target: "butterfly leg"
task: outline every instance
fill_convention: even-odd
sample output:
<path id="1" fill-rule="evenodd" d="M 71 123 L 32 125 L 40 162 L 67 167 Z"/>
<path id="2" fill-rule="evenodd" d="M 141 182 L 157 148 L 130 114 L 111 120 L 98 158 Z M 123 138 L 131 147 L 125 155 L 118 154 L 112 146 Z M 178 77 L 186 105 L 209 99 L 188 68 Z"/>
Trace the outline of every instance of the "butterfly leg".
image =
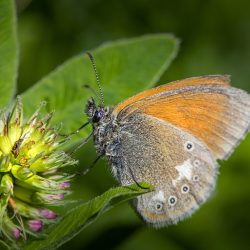
<path id="1" fill-rule="evenodd" d="M 68 137 L 72 135 L 78 134 L 80 131 L 82 129 L 88 125 L 90 123 L 88 122 L 85 123 L 79 127 L 76 131 L 66 134 L 59 133 L 59 136 L 66 137 Z"/>
<path id="2" fill-rule="evenodd" d="M 71 156 L 76 153 L 79 149 L 89 141 L 93 134 L 92 132 L 88 137 L 83 139 L 83 140 L 73 151 L 69 153 L 69 156 Z"/>
<path id="3" fill-rule="evenodd" d="M 94 168 L 94 167 L 98 161 L 102 156 L 103 155 L 99 155 L 92 163 L 90 166 L 86 168 L 83 172 L 79 172 L 78 174 L 82 176 L 86 175 L 90 170 Z"/>
<path id="4" fill-rule="evenodd" d="M 130 173 L 131 177 L 137 186 L 142 189 L 149 189 L 147 188 L 146 188 L 140 185 L 136 179 L 134 175 L 132 170 L 131 169 L 129 165 L 128 168 L 128 169 Z"/>

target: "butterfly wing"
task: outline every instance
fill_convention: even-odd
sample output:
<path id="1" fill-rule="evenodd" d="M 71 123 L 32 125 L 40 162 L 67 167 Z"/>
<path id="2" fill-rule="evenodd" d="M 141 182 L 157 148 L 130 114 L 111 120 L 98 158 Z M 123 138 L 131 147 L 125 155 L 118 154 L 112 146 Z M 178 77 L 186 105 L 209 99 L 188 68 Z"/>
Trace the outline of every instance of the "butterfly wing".
<path id="1" fill-rule="evenodd" d="M 227 158 L 238 144 L 244 137 L 249 130 L 250 126 L 250 95 L 242 90 L 230 87 L 228 77 L 220 76 L 201 77 L 191 78 L 169 84 L 144 92 L 137 97 L 133 97 L 118 105 L 114 111 L 114 114 L 120 122 L 127 122 L 130 118 L 136 114 L 142 114 L 149 115 L 167 122 L 193 135 L 205 143 L 212 152 L 215 159 L 223 159 Z"/>
<path id="2" fill-rule="evenodd" d="M 230 76 L 226 75 L 209 75 L 207 76 L 195 77 L 187 78 L 182 80 L 178 80 L 164 85 L 159 86 L 155 88 L 144 91 L 140 93 L 129 98 L 118 105 L 115 110 L 117 114 L 125 108 L 134 106 L 136 102 L 143 99 L 148 98 L 160 93 L 182 88 L 185 87 L 190 86 L 211 85 L 215 85 L 230 86 Z"/>
<path id="3" fill-rule="evenodd" d="M 217 174 L 217 166 L 216 162 L 204 143 L 198 140 L 192 135 L 184 131 L 169 123 L 148 115 L 140 114 L 130 116 L 129 122 L 122 125 L 119 132 L 119 143 L 115 151 L 118 154 L 111 160 L 114 174 L 118 180 L 123 185 L 127 185 L 138 181 L 142 181 L 150 183 L 155 187 L 155 191 L 137 197 L 134 201 L 134 205 L 139 214 L 147 223 L 157 227 L 169 224 L 176 223 L 180 220 L 192 214 L 210 195 L 214 187 Z"/>

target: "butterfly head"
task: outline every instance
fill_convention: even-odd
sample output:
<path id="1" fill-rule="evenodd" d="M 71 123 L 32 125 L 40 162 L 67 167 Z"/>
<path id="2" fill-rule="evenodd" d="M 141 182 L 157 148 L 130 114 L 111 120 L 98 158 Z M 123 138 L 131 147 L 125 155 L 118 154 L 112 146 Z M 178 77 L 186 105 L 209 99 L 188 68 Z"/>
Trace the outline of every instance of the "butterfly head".
<path id="1" fill-rule="evenodd" d="M 92 98 L 88 101 L 87 106 L 87 114 L 91 123 L 93 124 L 95 123 L 99 123 L 103 118 L 105 114 L 105 108 L 102 106 L 97 106 L 93 98 Z"/>

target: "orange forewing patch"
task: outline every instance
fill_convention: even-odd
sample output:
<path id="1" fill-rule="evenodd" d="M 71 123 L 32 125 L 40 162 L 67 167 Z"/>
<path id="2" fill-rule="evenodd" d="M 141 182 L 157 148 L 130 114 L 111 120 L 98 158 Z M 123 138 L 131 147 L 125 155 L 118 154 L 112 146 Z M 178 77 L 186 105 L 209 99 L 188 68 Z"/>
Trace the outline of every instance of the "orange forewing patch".
<path id="1" fill-rule="evenodd" d="M 149 105 L 138 109 L 139 112 L 147 114 L 168 122 L 179 128 L 183 129 L 205 142 L 207 145 L 213 152 L 217 158 L 224 154 L 224 150 L 219 146 L 223 144 L 223 138 L 220 136 L 225 133 L 225 129 L 230 123 L 230 116 L 228 116 L 229 109 L 228 108 L 228 97 L 220 94 L 198 93 L 186 93 L 185 96 L 179 94 L 179 95 L 170 96 L 166 99 L 158 100 L 157 102 L 153 102 Z"/>
<path id="2" fill-rule="evenodd" d="M 193 77 L 182 80 L 176 81 L 148 90 L 142 92 L 128 99 L 121 103 L 115 108 L 114 112 L 119 113 L 122 109 L 131 104 L 139 100 L 141 100 L 147 97 L 149 97 L 158 93 L 165 92 L 176 89 L 178 89 L 190 86 L 207 85 L 219 85 L 230 86 L 230 77 L 226 75 L 211 75 L 209 76 Z"/>

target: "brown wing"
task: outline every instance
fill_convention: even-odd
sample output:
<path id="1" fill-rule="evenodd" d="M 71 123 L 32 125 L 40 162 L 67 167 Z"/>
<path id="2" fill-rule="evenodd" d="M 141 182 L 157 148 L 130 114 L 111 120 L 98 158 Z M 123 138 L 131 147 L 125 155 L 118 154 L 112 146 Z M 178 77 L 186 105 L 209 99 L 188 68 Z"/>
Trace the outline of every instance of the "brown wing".
<path id="1" fill-rule="evenodd" d="M 119 133 L 120 146 L 116 148 L 119 158 L 115 157 L 113 164 L 113 172 L 118 180 L 123 185 L 134 183 L 134 180 L 146 182 L 151 184 L 155 187 L 155 191 L 137 197 L 134 201 L 134 205 L 137 211 L 145 221 L 153 226 L 158 227 L 177 222 L 189 216 L 203 204 L 211 194 L 215 184 L 217 173 L 217 164 L 207 146 L 192 135 L 164 121 L 144 114 L 131 116 L 129 122 L 133 122 L 133 126 L 124 122 Z M 133 179 L 130 172 L 133 172 Z M 186 147 L 190 144 L 192 147 Z"/>
<path id="2" fill-rule="evenodd" d="M 235 88 L 230 87 L 227 83 L 226 78 L 212 77 L 194 78 L 196 83 L 192 86 L 192 78 L 181 81 L 171 84 L 170 89 L 168 89 L 166 84 L 162 87 L 162 91 L 148 90 L 157 93 L 147 97 L 139 99 L 132 104 L 129 98 L 126 102 L 128 106 L 119 105 L 114 111 L 121 122 L 129 119 L 130 116 L 136 113 L 143 113 L 157 118 L 172 124 L 192 134 L 205 143 L 213 153 L 215 159 L 223 159 L 227 158 L 235 147 L 246 134 L 250 127 L 250 95 L 243 91 Z M 214 84 L 204 84 L 205 79 L 212 79 Z M 216 83 L 216 79 L 221 79 L 219 84 Z"/>

